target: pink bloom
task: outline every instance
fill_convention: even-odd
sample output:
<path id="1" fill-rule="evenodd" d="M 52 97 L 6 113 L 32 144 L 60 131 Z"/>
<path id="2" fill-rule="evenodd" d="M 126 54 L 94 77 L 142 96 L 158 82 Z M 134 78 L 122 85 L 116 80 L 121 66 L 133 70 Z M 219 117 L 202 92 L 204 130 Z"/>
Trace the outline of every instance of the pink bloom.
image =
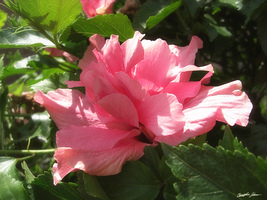
<path id="1" fill-rule="evenodd" d="M 50 56 L 60 57 L 64 56 L 69 63 L 70 63 L 74 62 L 78 60 L 78 58 L 64 51 L 60 50 L 59 50 L 56 48 L 45 48 L 46 51 L 50 53 Z"/>
<path id="2" fill-rule="evenodd" d="M 54 156 L 57 162 L 54 166 L 54 180 L 55 184 L 71 171 L 82 170 L 92 175 L 104 176 L 119 173 L 124 163 L 129 160 L 137 160 L 142 156 L 144 147 L 148 145 L 156 145 L 162 141 L 170 145 L 176 145 L 188 139 L 210 131 L 218 120 L 232 125 L 237 124 L 243 126 L 247 125 L 252 105 L 246 94 L 241 91 L 241 81 L 236 81 L 216 87 L 207 86 L 214 70 L 211 65 L 200 67 L 193 66 L 197 49 L 202 47 L 202 41 L 194 36 L 187 47 L 178 47 L 174 45 L 169 45 L 159 38 L 155 41 L 141 40 L 143 36 L 137 31 L 134 37 L 120 44 L 118 40 L 118 36 L 112 35 L 110 39 L 105 41 L 103 37 L 94 34 L 90 39 L 90 45 L 78 65 L 82 70 L 79 81 L 67 81 L 68 87 L 74 87 L 81 86 L 85 87 L 85 94 L 73 89 L 60 89 L 43 94 L 40 90 L 36 93 L 35 100 L 46 107 L 59 129 L 57 133 L 57 142 L 58 148 Z M 190 81 L 191 73 L 195 71 L 206 71 L 206 75 L 200 81 Z"/>
<path id="3" fill-rule="evenodd" d="M 113 5 L 115 1 L 116 0 L 81 0 L 82 6 L 84 11 L 88 17 L 89 18 L 91 18 L 97 15 L 109 14 L 113 13 Z"/>

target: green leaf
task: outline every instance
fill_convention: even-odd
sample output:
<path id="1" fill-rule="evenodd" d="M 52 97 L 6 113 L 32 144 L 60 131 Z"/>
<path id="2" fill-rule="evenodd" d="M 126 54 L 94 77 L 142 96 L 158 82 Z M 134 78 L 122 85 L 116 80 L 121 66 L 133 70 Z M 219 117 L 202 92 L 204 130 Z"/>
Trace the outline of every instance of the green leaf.
<path id="1" fill-rule="evenodd" d="M 180 7 L 181 3 L 181 0 L 177 1 L 173 1 L 170 5 L 165 7 L 165 8 L 160 11 L 160 13 L 154 16 L 150 16 L 146 22 L 146 27 L 149 29 L 153 28 L 156 25 L 169 15 Z"/>
<path id="2" fill-rule="evenodd" d="M 3 69 L 0 75 L 0 79 L 2 79 L 12 75 L 23 74 L 30 74 L 34 72 L 41 71 L 46 71 L 46 72 L 51 74 L 52 72 L 57 73 L 62 73 L 66 70 L 76 70 L 74 69 L 78 66 L 68 63 L 62 59 L 58 58 L 56 59 L 50 56 L 46 55 L 34 55 L 25 58 L 14 63 L 4 68 Z M 43 77 L 41 79 L 39 78 L 37 79 L 41 80 L 48 77 Z"/>
<path id="3" fill-rule="evenodd" d="M 28 166 L 24 160 L 21 165 L 23 169 L 25 174 L 25 178 L 27 183 L 32 183 L 30 182 L 34 181 L 35 177 L 32 173 L 28 167 Z"/>
<path id="4" fill-rule="evenodd" d="M 9 157 L 0 157 L 0 199 L 7 200 L 5 199 L 14 200 L 29 200 L 29 196 L 27 192 L 23 186 L 22 182 L 19 181 L 20 177 L 17 168 L 16 170 L 17 159 Z"/>
<path id="5" fill-rule="evenodd" d="M 22 182 L 16 180 L 9 175 L 2 172 L 0 172 L 0 199 L 3 200 L 29 200 L 30 198 L 27 192 L 23 186 Z"/>
<path id="6" fill-rule="evenodd" d="M 0 172 L 6 174 L 10 175 L 12 178 L 19 179 L 19 175 L 17 169 L 16 170 L 17 159 L 10 157 L 0 157 Z"/>
<path id="7" fill-rule="evenodd" d="M 79 34 L 81 34 L 87 36 L 88 38 L 94 34 L 99 34 L 104 37 L 108 37 L 112 34 L 117 35 L 119 35 L 119 39 L 120 41 L 124 41 L 132 37 L 133 37 L 134 33 L 131 23 L 127 16 L 126 16 L 119 13 L 117 14 L 103 15 L 99 15 L 89 19 L 79 18 L 72 26 L 73 29 Z"/>
<path id="8" fill-rule="evenodd" d="M 51 75 L 48 79 L 45 79 L 35 84 L 31 85 L 31 89 L 35 92 L 39 90 L 42 90 L 42 92 L 47 93 L 48 91 L 55 90 L 59 88 L 67 88 L 67 83 L 66 85 L 65 81 L 72 80 L 73 80 L 73 77 L 79 75 L 77 74 L 69 73 L 66 73 L 62 74 L 55 74 Z"/>
<path id="9" fill-rule="evenodd" d="M 220 147 L 216 149 L 205 143 L 202 148 L 198 146 L 190 145 L 188 147 L 181 145 L 178 147 L 172 147 L 165 144 L 162 144 L 163 151 L 167 158 L 167 163 L 173 173 L 180 181 L 175 184 L 175 187 L 178 194 L 177 199 L 216 199 L 236 199 L 238 194 L 255 193 L 261 195 L 261 199 L 265 199 L 267 196 L 267 160 L 265 160 L 260 157 L 256 158 L 254 154 L 248 152 L 246 153 L 237 150 L 233 152 L 225 150 L 224 148 Z"/>
<path id="10" fill-rule="evenodd" d="M 7 18 L 7 14 L 1 10 L 0 11 L 0 31 L 1 29 L 5 24 L 5 22 Z"/>
<path id="11" fill-rule="evenodd" d="M 152 1 L 148 1 L 142 5 L 142 6 L 136 14 L 135 19 L 134 17 L 133 27 L 137 30 L 142 31 L 147 28 L 150 29 L 152 28 L 165 18 L 174 11 L 180 7 L 181 2 L 180 0 L 176 1 L 166 0 L 156 0 Z"/>
<path id="12" fill-rule="evenodd" d="M 30 20 L 36 27 L 40 27 L 46 30 L 51 32 L 55 35 L 72 23 L 76 18 L 82 11 L 82 6 L 79 0 L 33 0 L 16 0 L 19 4 L 20 12 L 22 12 L 26 18 Z"/>
<path id="13" fill-rule="evenodd" d="M 41 200 L 45 200 L 49 199 L 53 200 L 55 199 L 68 200 L 82 200 L 82 198 L 75 188 L 73 188 L 70 184 L 64 183 L 59 183 L 55 186 L 53 183 L 52 175 L 50 173 L 46 172 L 44 174 L 40 175 L 34 179 L 35 180 L 31 182 L 33 189 L 35 199 Z"/>
<path id="14" fill-rule="evenodd" d="M 192 17 L 194 18 L 196 14 L 199 9 L 203 8 L 204 4 L 208 1 L 202 0 L 186 0 L 187 7 Z"/>
<path id="15" fill-rule="evenodd" d="M 225 128 L 225 129 L 223 138 L 224 139 L 219 141 L 219 145 L 225 149 L 225 150 L 229 150 L 233 152 L 236 150 L 245 151 L 247 151 L 248 150 L 244 148 L 241 142 L 239 142 L 237 138 L 233 138 L 235 137 L 233 136 L 229 126 L 228 124 Z"/>
<path id="16" fill-rule="evenodd" d="M 104 200 L 109 200 L 109 199 L 104 191 L 98 182 L 97 178 L 93 176 L 88 175 L 90 174 L 83 173 L 83 177 L 84 185 L 86 192 L 91 196 Z"/>
<path id="17" fill-rule="evenodd" d="M 264 0 L 219 0 L 219 2 L 225 4 L 225 5 L 229 5 L 239 10 L 245 15 L 246 15 L 246 23 L 251 20 L 253 20 L 254 15 L 258 13 L 259 12 L 258 9 L 260 9 L 263 7 L 262 5 L 267 2 Z"/>
<path id="18" fill-rule="evenodd" d="M 3 29 L 0 33 L 0 48 L 12 48 L 29 47 L 33 47 L 50 46 L 54 46 L 54 45 L 50 40 L 46 39 L 43 35 L 32 29 L 26 28 L 19 28 L 21 29 L 13 28 L 6 28 L 8 29 Z"/>
<path id="19" fill-rule="evenodd" d="M 148 168 L 149 166 L 151 173 L 152 171 L 154 175 L 157 176 L 158 180 L 160 177 L 160 172 L 159 168 L 160 160 L 159 156 L 157 152 L 154 148 L 150 146 L 146 146 L 144 150 L 144 156 L 140 158 L 140 161 L 146 165 Z"/>
<path id="20" fill-rule="evenodd" d="M 154 200 L 157 196 L 160 190 L 160 185 L 156 177 L 152 173 L 145 165 L 140 162 L 136 161 L 127 162 L 123 167 L 121 173 L 111 176 L 101 177 L 97 177 L 100 184 L 107 195 L 111 200 L 132 200 L 139 199 Z"/>

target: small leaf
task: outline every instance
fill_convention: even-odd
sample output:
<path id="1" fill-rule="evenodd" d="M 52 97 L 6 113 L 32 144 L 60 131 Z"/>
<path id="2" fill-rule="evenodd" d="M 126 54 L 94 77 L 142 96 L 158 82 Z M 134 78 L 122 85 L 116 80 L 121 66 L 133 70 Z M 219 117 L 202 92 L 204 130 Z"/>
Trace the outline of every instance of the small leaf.
<path id="1" fill-rule="evenodd" d="M 187 147 L 181 145 L 177 148 L 162 144 L 163 151 L 167 158 L 167 163 L 174 174 L 180 181 L 175 184 L 175 187 L 178 194 L 177 199 L 216 199 L 236 199 L 238 194 L 253 193 L 260 194 L 262 199 L 267 198 L 267 184 L 266 180 L 267 176 L 267 160 L 265 160 L 260 157 L 256 158 L 252 153 L 247 152 L 245 153 L 237 150 L 233 152 L 225 150 L 220 146 L 216 149 L 204 143 L 203 148 L 196 146 L 190 145 Z"/>
<path id="2" fill-rule="evenodd" d="M 32 173 L 28 167 L 28 166 L 24 160 L 21 165 L 23 169 L 25 174 L 25 178 L 27 182 L 27 183 L 31 183 L 35 178 L 35 177 Z"/>
<path id="3" fill-rule="evenodd" d="M 12 48 L 29 47 L 33 47 L 50 46 L 54 46 L 54 45 L 50 40 L 46 39 L 43 35 L 32 29 L 26 28 L 16 29 L 18 28 L 6 28 L 8 29 L 3 29 L 0 33 L 0 48 Z"/>
<path id="4" fill-rule="evenodd" d="M 79 18 L 72 26 L 78 34 L 81 34 L 87 36 L 88 38 L 94 34 L 99 34 L 104 37 L 108 37 L 112 34 L 117 35 L 119 35 L 119 39 L 120 41 L 124 41 L 132 37 L 133 37 L 134 33 L 131 23 L 127 16 L 126 16 L 119 13 L 117 14 L 103 15 L 99 15 L 95 17 L 89 19 Z"/>
<path id="5" fill-rule="evenodd" d="M 140 162 L 136 161 L 132 161 L 126 163 L 123 167 L 121 173 L 111 176 L 101 177 L 97 177 L 100 184 L 107 195 L 111 200 L 134 200 L 136 199 L 155 200 L 160 190 L 160 185 L 156 177 L 152 173 L 145 165 Z"/>

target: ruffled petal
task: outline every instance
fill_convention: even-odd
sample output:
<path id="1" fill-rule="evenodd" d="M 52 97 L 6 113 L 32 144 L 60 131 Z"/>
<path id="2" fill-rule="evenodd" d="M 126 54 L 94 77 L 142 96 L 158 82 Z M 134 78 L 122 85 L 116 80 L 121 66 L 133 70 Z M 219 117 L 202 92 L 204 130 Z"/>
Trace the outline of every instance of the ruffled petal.
<path id="1" fill-rule="evenodd" d="M 134 102 L 139 102 L 144 100 L 148 95 L 147 91 L 143 88 L 141 84 L 136 80 L 131 78 L 125 73 L 121 71 L 122 72 L 117 72 L 115 75 L 116 78 L 121 91 L 127 96 Z"/>
<path id="2" fill-rule="evenodd" d="M 91 175 L 102 176 L 114 175 L 120 172 L 123 165 L 126 161 L 135 160 L 139 159 L 144 154 L 143 151 L 144 147 L 149 144 L 138 141 L 135 137 L 129 138 L 121 142 L 111 149 L 100 151 L 95 151 L 76 149 L 66 149 L 64 155 L 66 163 L 67 163 L 75 169 L 83 170 L 85 172 Z M 61 168 L 57 171 L 65 170 Z"/>
<path id="3" fill-rule="evenodd" d="M 199 81 L 184 82 L 178 81 L 177 80 L 173 81 L 167 86 L 165 87 L 163 92 L 170 93 L 175 95 L 179 102 L 183 104 L 186 99 L 191 98 L 196 96 L 201 88 L 201 85 L 209 83 L 210 77 L 212 76 L 213 72 L 213 67 L 210 65 L 203 67 L 199 67 L 188 65 L 190 66 L 185 67 L 180 70 L 180 74 L 189 72 L 191 76 L 191 72 L 194 71 L 207 71 L 208 73 Z"/>
<path id="4" fill-rule="evenodd" d="M 84 95 L 84 94 L 76 90 L 64 89 L 59 89 L 55 91 L 51 91 L 46 94 L 42 93 L 41 91 L 37 91 L 35 95 L 34 100 L 44 106 L 47 110 L 59 129 L 61 129 L 72 125 L 79 126 L 89 126 L 92 124 L 96 125 L 101 123 L 96 114 L 92 111 L 94 110 L 91 104 L 87 100 Z"/>
<path id="5" fill-rule="evenodd" d="M 60 147 L 75 149 L 85 150 L 92 151 L 100 151 L 107 150 L 112 148 L 120 141 L 128 137 L 134 137 L 138 135 L 140 131 L 138 129 L 134 129 L 131 131 L 125 131 L 121 130 L 109 129 L 104 126 L 93 127 L 81 127 L 73 126 L 67 129 L 63 129 L 57 132 L 57 146 Z"/>
<path id="6" fill-rule="evenodd" d="M 171 52 L 168 45 L 165 41 L 159 39 L 155 41 L 142 40 L 142 44 L 145 52 L 143 60 L 137 64 L 135 69 L 132 73 L 133 78 L 139 81 L 141 84 L 151 95 L 159 93 L 165 86 L 175 78 L 175 75 L 173 74 L 173 70 L 175 66 L 175 60 L 176 56 Z"/>
<path id="7" fill-rule="evenodd" d="M 85 52 L 83 58 L 80 60 L 78 65 L 82 70 L 88 68 L 91 62 L 97 62 L 97 60 L 93 52 L 93 49 L 95 49 L 99 51 L 102 49 L 105 43 L 105 41 L 104 37 L 103 37 L 98 34 L 94 34 L 94 35 L 90 37 L 89 42 L 90 40 L 90 44 L 89 46 Z"/>
<path id="8" fill-rule="evenodd" d="M 53 173 L 54 185 L 58 185 L 56 184 L 63 179 L 68 173 L 73 172 L 78 170 L 72 167 L 66 162 L 64 158 L 65 148 L 57 148 L 56 152 L 55 152 L 54 156 L 55 160 L 59 163 L 54 163 L 53 166 Z"/>
<path id="9" fill-rule="evenodd" d="M 126 96 L 122 94 L 117 93 L 113 93 L 115 94 L 108 95 L 98 101 L 97 105 L 101 107 L 102 109 L 106 111 L 106 113 L 118 120 L 132 126 L 137 127 L 139 126 L 138 115 L 135 107 L 131 100 Z"/>
<path id="10" fill-rule="evenodd" d="M 237 124 L 245 127 L 248 123 L 249 116 L 252 109 L 252 104 L 248 97 L 245 93 L 241 91 L 242 85 L 240 81 L 235 81 L 220 86 L 214 87 L 202 86 L 202 89 L 196 97 L 189 100 L 184 104 L 184 113 L 186 122 L 184 130 L 185 134 L 187 138 L 192 137 L 202 134 L 211 130 L 215 124 L 216 120 L 227 123 L 231 125 Z"/>
<path id="11" fill-rule="evenodd" d="M 122 44 L 121 47 L 123 54 L 124 60 L 124 64 L 125 72 L 128 73 L 134 65 L 135 65 L 143 59 L 144 55 L 144 50 L 142 46 L 142 44 L 140 40 L 144 37 L 144 35 L 137 31 L 136 31 L 133 38 L 129 39 Z"/>
<path id="12" fill-rule="evenodd" d="M 177 56 L 176 62 L 176 66 L 177 66 L 180 68 L 182 68 L 188 65 L 193 65 L 195 61 L 196 54 L 198 50 L 199 49 L 203 47 L 203 43 L 201 39 L 196 36 L 193 36 L 188 46 L 184 47 L 179 47 L 175 45 L 170 45 L 170 48 L 173 53 Z"/>
<path id="13" fill-rule="evenodd" d="M 184 116 L 182 110 L 182 104 L 179 103 L 175 96 L 176 95 L 164 93 L 148 97 L 147 99 L 138 106 L 138 110 L 139 118 L 140 122 L 147 128 L 156 136 L 155 140 L 157 140 L 157 136 L 168 136 L 176 133 L 183 129 L 184 124 L 185 124 L 184 120 Z"/>
<path id="14" fill-rule="evenodd" d="M 110 39 L 106 41 L 106 43 L 104 47 L 103 47 L 101 51 L 103 56 L 103 59 L 107 67 L 108 71 L 112 74 L 113 74 L 119 71 L 124 71 L 124 67 L 123 54 L 120 44 L 118 40 L 118 36 L 116 35 L 111 35 Z"/>

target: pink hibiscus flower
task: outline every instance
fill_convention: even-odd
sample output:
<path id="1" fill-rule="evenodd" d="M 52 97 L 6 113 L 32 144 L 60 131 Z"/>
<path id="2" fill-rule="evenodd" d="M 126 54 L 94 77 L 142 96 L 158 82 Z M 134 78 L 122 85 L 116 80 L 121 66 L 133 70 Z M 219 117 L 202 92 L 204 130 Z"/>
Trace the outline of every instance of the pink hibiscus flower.
<path id="1" fill-rule="evenodd" d="M 54 156 L 57 162 L 53 167 L 55 184 L 71 171 L 82 170 L 92 175 L 112 175 L 120 172 L 123 164 L 127 161 L 139 159 L 143 154 L 144 147 L 148 145 L 154 146 L 162 142 L 172 145 L 176 145 L 188 139 L 210 131 L 217 120 L 232 125 L 237 124 L 243 126 L 247 126 L 252 105 L 246 94 L 240 90 L 242 86 L 240 81 L 236 81 L 223 85 L 214 87 L 206 85 L 213 73 L 213 69 L 211 65 L 200 67 L 194 66 L 195 54 L 202 45 L 202 41 L 194 36 L 187 47 L 178 47 L 174 45 L 169 45 L 159 38 L 155 41 L 141 40 L 143 36 L 137 31 L 134 37 L 120 44 L 116 35 L 112 35 L 108 41 L 98 35 L 93 35 L 90 39 L 90 45 L 78 65 L 82 70 L 79 81 L 67 81 L 69 88 L 81 86 L 85 87 L 85 94 L 73 89 L 60 89 L 43 94 L 40 90 L 36 94 L 34 99 L 46 108 L 57 125 L 59 129 L 57 133 L 57 149 Z M 199 81 L 190 81 L 191 73 L 195 71 L 207 71 L 206 75 Z"/>
<path id="2" fill-rule="evenodd" d="M 88 17 L 89 18 L 91 18 L 97 15 L 109 14 L 113 13 L 113 5 L 115 1 L 116 0 L 81 0 L 82 6 L 84 11 Z"/>

